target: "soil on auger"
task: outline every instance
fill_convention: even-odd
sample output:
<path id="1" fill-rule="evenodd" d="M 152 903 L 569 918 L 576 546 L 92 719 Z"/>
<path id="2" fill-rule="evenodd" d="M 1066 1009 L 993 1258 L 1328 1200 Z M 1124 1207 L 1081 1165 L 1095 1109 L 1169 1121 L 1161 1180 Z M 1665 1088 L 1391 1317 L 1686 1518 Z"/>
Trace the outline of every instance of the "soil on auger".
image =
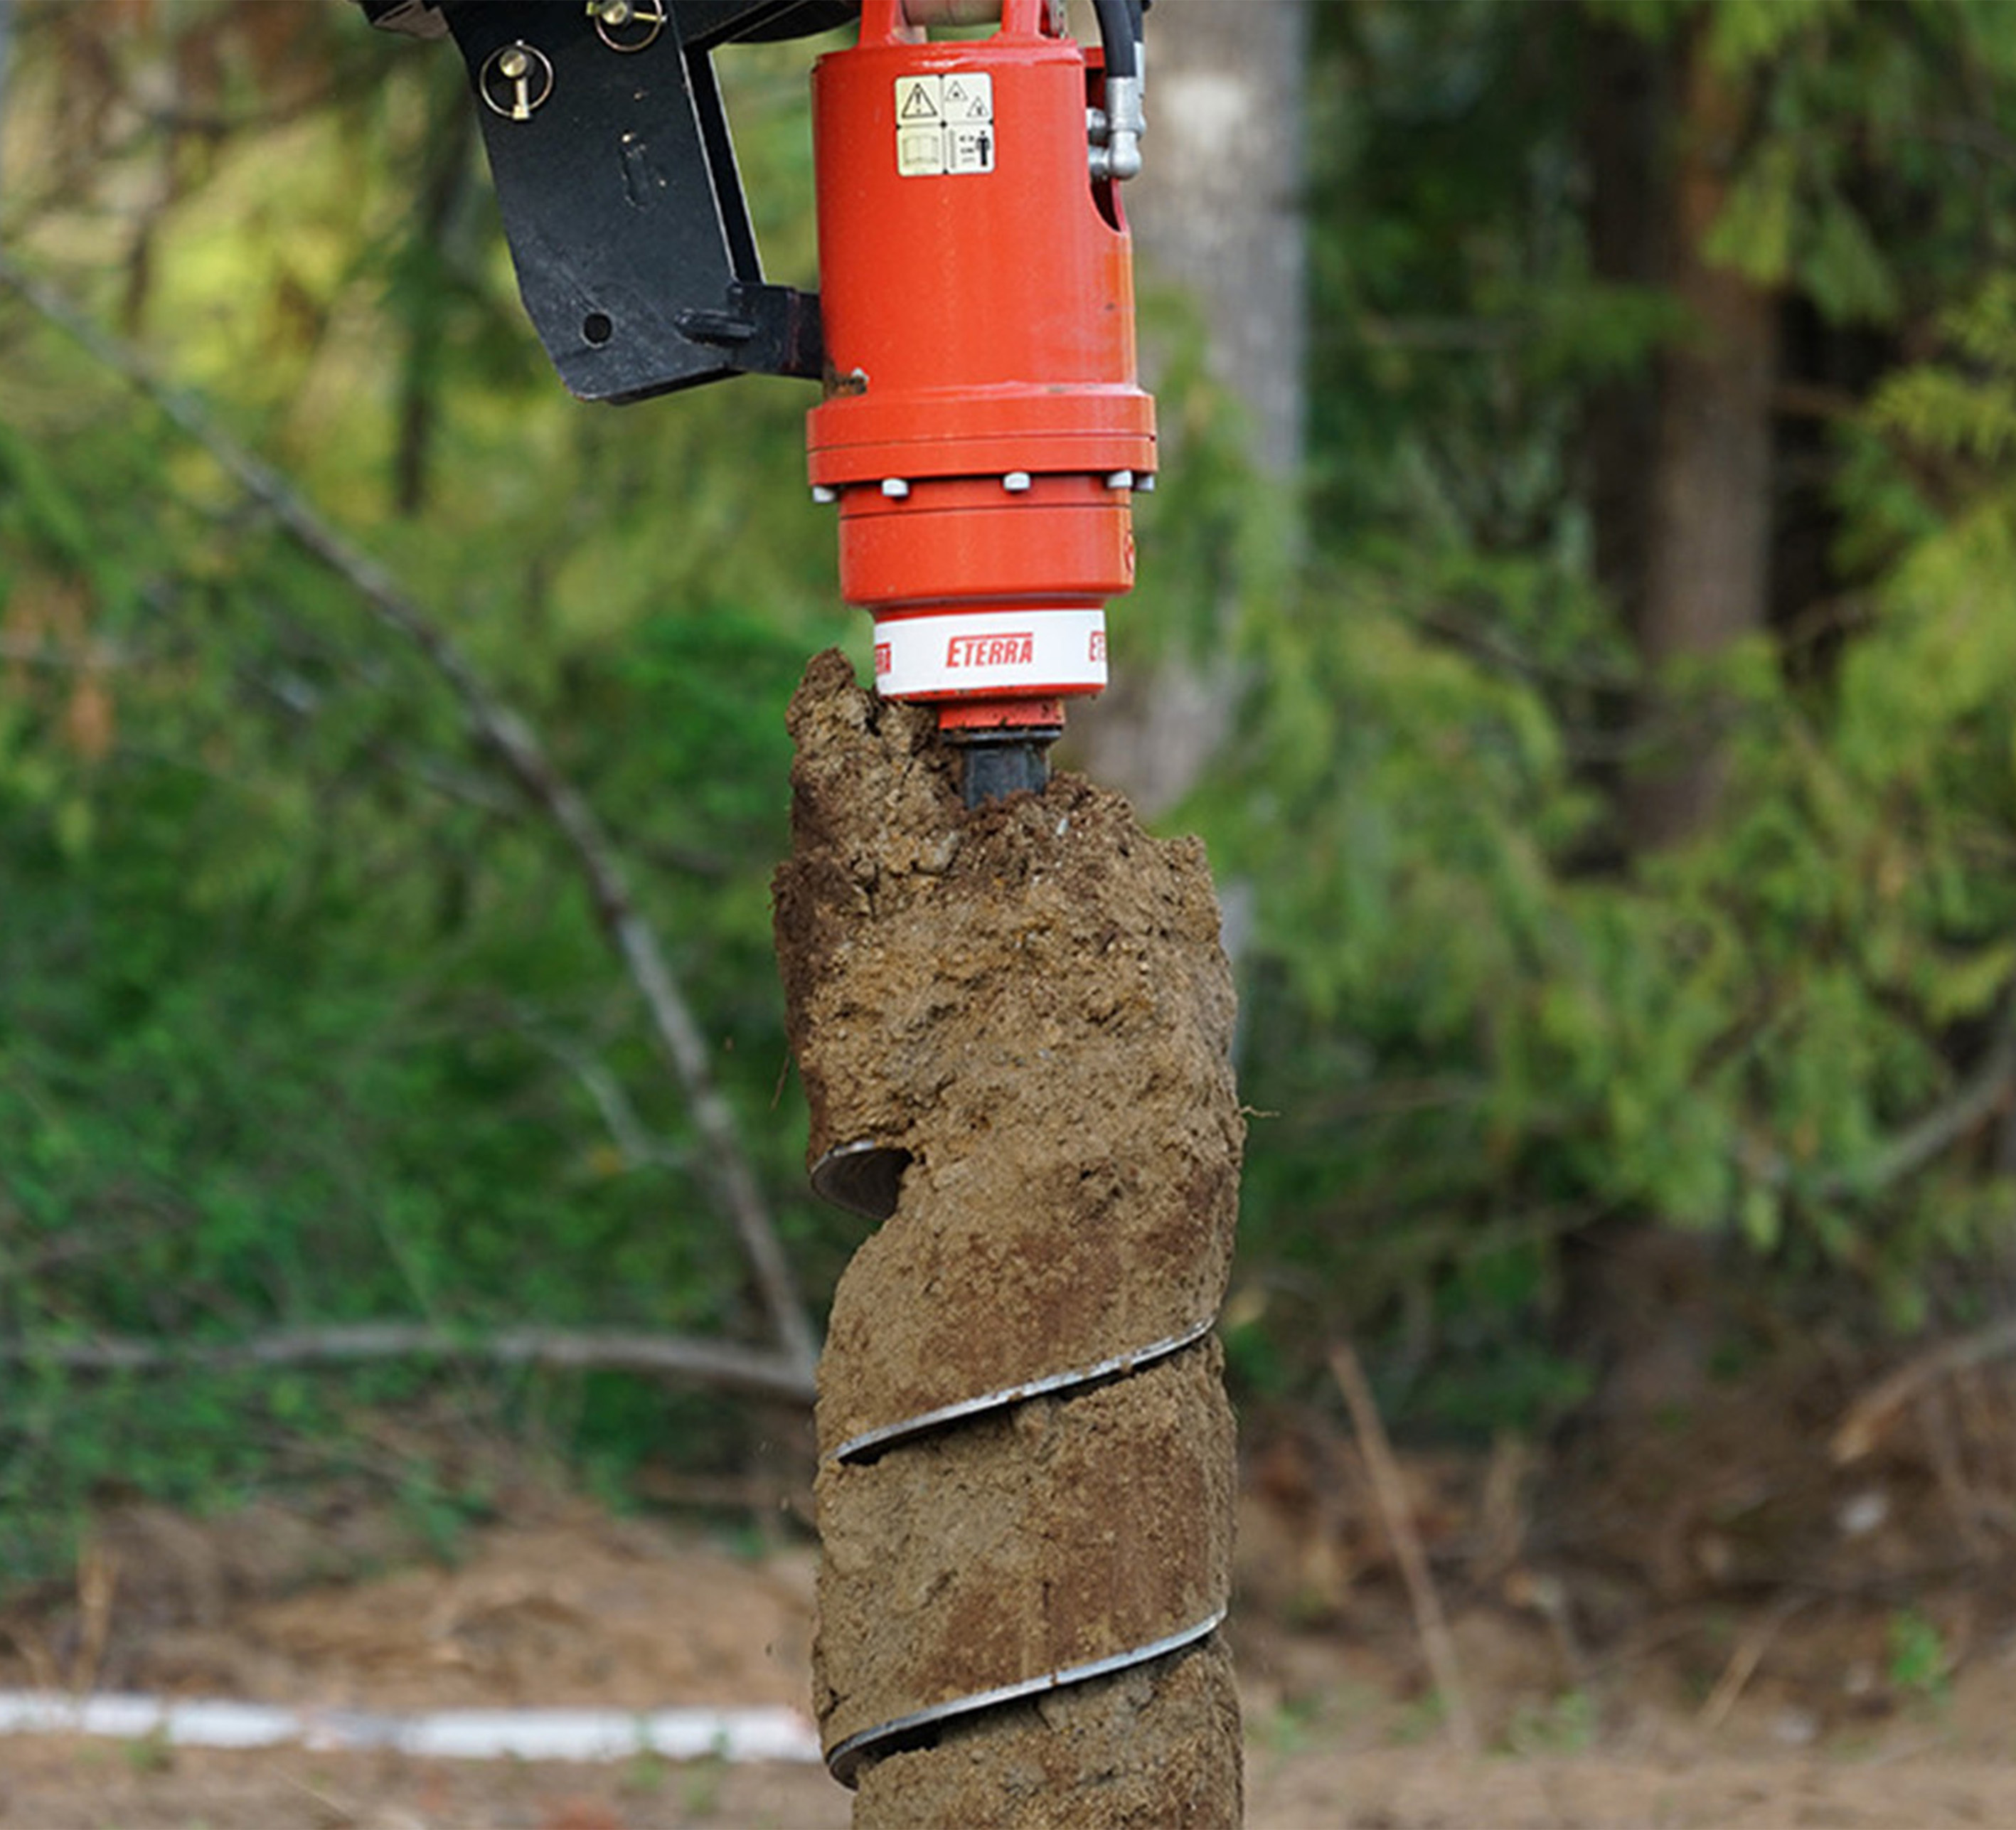
<path id="1" fill-rule="evenodd" d="M 968 812 L 928 712 L 875 700 L 836 653 L 815 660 L 793 705 L 794 852 L 776 882 L 777 942 L 796 1055 L 811 1104 L 812 1158 L 853 1145 L 904 1153 L 897 1211 L 864 1242 L 837 1290 L 819 1382 L 821 1612 L 814 1695 L 830 1758 L 857 1787 L 856 1830 L 1226 1828 L 1240 1821 L 1239 1727 L 1228 1662 L 1215 1628 L 1229 1592 L 1234 1443 L 1211 1327 L 1229 1270 L 1243 1129 L 1228 1062 L 1233 998 L 1202 848 L 1146 835 L 1122 798 L 1075 777 Z"/>

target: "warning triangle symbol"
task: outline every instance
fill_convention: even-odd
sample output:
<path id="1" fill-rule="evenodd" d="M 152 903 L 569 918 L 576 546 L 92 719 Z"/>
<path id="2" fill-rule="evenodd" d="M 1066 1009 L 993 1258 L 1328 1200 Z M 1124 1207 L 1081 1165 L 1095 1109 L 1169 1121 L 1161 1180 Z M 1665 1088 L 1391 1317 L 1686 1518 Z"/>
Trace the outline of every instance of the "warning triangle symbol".
<path id="1" fill-rule="evenodd" d="M 907 121 L 935 120 L 938 118 L 938 110 L 927 88 L 921 82 L 911 87 L 900 112 L 900 118 Z"/>

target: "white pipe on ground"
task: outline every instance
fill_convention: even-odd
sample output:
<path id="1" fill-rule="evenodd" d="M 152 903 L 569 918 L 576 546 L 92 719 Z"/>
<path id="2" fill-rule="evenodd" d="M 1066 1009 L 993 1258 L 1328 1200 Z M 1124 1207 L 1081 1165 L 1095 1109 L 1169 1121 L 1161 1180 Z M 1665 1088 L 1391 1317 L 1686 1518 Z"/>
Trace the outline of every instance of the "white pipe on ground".
<path id="1" fill-rule="evenodd" d="M 158 1740 L 173 1746 L 243 1750 L 296 1745 L 316 1750 L 387 1750 L 428 1758 L 612 1762 L 650 1753 L 678 1761 L 713 1756 L 737 1763 L 811 1763 L 821 1759 L 818 1735 L 808 1719 L 789 1708 L 679 1709 L 638 1712 L 603 1709 L 475 1709 L 398 1713 L 324 1707 L 282 1707 L 222 1699 L 182 1699 L 120 1693 L 77 1696 L 50 1691 L 0 1691 L 0 1734 L 77 1735 L 128 1741 Z"/>

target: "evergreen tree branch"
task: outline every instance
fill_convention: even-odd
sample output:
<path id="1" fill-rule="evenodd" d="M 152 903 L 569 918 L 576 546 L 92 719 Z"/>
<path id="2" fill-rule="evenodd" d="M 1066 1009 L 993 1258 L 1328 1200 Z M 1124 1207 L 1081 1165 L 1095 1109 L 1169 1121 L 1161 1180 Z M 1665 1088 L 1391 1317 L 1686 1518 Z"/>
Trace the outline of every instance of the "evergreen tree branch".
<path id="1" fill-rule="evenodd" d="M 194 1345 L 113 1337 L 87 1342 L 0 1342 L 0 1361 L 94 1374 L 193 1367 L 211 1370 L 416 1358 L 487 1361 L 502 1364 L 634 1372 L 680 1378 L 794 1403 L 809 1403 L 814 1395 L 811 1373 L 783 1354 L 719 1340 L 645 1331 L 514 1327 L 493 1333 L 464 1333 L 427 1324 L 371 1323 L 275 1331 L 229 1343 Z"/>
<path id="2" fill-rule="evenodd" d="M 700 1165 L 731 1219 L 781 1349 L 794 1372 L 808 1382 L 818 1348 L 793 1273 L 729 1104 L 712 1073 L 703 1033 L 654 931 L 639 906 L 621 857 L 592 807 L 556 767 L 527 722 L 490 690 L 465 653 L 382 566 L 325 519 L 288 480 L 223 429 L 197 398 L 160 379 L 136 349 L 105 330 L 72 301 L 0 254 L 0 283 L 145 398 L 211 456 L 301 548 L 351 585 L 380 621 L 416 648 L 455 694 L 468 727 L 562 836 L 589 890 L 597 917 L 644 1004 L 653 1040 L 681 1087 L 703 1145 Z"/>

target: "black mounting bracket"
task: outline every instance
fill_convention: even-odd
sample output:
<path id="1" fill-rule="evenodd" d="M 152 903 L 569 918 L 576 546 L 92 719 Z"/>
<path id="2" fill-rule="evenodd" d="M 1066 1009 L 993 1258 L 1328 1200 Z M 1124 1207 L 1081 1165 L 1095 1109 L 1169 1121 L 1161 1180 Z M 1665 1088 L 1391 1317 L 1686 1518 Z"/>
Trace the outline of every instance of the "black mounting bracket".
<path id="1" fill-rule="evenodd" d="M 622 403 L 747 372 L 819 379 L 824 364 L 816 295 L 765 283 L 711 54 L 724 42 L 801 36 L 833 28 L 858 14 L 858 0 L 628 0 L 596 5 L 579 0 L 361 0 L 374 23 L 425 37 L 452 34 L 467 67 L 523 301 L 563 384 L 580 398 Z"/>

